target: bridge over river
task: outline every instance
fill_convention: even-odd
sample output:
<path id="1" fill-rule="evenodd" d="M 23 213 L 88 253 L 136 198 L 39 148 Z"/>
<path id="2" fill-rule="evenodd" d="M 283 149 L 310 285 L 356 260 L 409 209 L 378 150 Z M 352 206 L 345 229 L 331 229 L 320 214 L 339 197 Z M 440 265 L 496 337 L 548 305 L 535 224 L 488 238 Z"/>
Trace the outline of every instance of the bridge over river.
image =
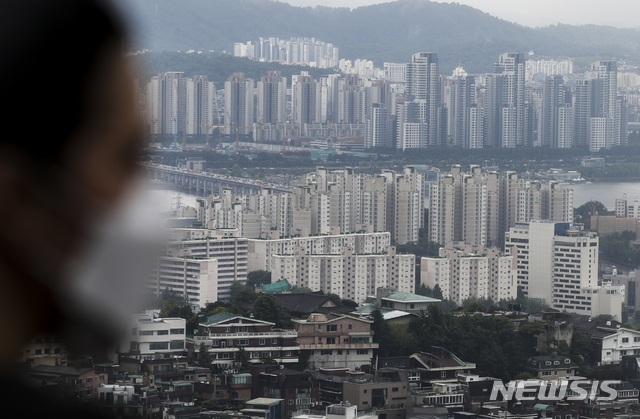
<path id="1" fill-rule="evenodd" d="M 234 194 L 258 194 L 262 188 L 270 188 L 276 192 L 292 193 L 292 189 L 284 185 L 265 182 L 249 179 L 211 173 L 209 172 L 191 170 L 170 166 L 147 163 L 142 164 L 147 169 L 148 178 L 154 180 L 158 180 L 170 185 L 174 185 L 184 190 L 197 195 L 201 195 L 218 194 L 224 187 L 232 190 Z"/>

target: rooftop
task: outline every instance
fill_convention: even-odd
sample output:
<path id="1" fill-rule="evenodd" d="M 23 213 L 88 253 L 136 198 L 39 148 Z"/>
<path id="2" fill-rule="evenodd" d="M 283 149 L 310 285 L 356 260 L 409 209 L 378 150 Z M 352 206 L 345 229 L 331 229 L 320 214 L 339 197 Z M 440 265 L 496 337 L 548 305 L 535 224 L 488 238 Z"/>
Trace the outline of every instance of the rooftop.
<path id="1" fill-rule="evenodd" d="M 414 302 L 423 302 L 432 303 L 439 302 L 442 300 L 416 294 L 401 292 L 394 292 L 387 297 L 383 297 L 383 299 L 392 301 L 409 303 Z"/>

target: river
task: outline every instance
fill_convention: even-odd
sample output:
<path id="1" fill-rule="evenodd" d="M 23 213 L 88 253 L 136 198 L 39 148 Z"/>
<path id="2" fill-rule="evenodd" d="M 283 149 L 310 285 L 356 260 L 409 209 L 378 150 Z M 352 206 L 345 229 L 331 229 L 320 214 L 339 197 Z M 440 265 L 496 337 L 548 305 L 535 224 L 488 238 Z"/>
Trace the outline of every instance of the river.
<path id="1" fill-rule="evenodd" d="M 615 206 L 615 199 L 621 198 L 626 193 L 629 201 L 640 200 L 640 182 L 596 182 L 571 185 L 565 185 L 566 188 L 572 188 L 574 191 L 574 206 L 577 207 L 591 200 L 596 200 L 601 202 L 606 206 L 608 210 L 614 210 Z M 161 211 L 169 211 L 175 203 L 175 197 L 179 196 L 183 205 L 191 206 L 195 206 L 196 195 L 169 190 L 153 190 L 151 194 L 154 200 L 156 198 Z"/>

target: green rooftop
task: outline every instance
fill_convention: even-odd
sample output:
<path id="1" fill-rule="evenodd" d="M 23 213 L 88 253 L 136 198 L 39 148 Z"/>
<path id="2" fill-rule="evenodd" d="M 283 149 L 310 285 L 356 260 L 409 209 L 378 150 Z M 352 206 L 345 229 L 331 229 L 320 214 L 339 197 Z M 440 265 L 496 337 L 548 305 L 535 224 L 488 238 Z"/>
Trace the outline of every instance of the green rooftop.
<path id="1" fill-rule="evenodd" d="M 201 323 L 203 325 L 211 325 L 226 320 L 237 317 L 239 316 L 236 314 L 225 312 L 226 313 L 221 313 L 213 315 L 207 317 L 207 320 Z"/>

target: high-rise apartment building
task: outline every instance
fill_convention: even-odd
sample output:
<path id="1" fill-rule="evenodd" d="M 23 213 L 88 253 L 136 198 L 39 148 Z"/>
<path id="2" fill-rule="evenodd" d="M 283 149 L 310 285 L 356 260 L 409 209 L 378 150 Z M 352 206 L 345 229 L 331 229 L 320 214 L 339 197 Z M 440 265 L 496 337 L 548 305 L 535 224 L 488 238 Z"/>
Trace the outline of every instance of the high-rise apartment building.
<path id="1" fill-rule="evenodd" d="M 501 245 L 506 231 L 518 223 L 523 223 L 535 219 L 545 219 L 569 223 L 573 221 L 573 190 L 563 188 L 558 182 L 551 182 L 548 188 L 543 188 L 539 182 L 519 179 L 515 172 L 508 172 L 500 178 L 496 172 L 483 172 L 479 166 L 472 165 L 469 173 L 464 173 L 459 165 L 453 165 L 450 172 L 441 173 L 437 182 L 430 185 L 429 239 L 440 244 L 451 242 L 463 241 L 468 244 L 494 246 Z"/>
<path id="2" fill-rule="evenodd" d="M 147 108 L 148 122 L 150 125 L 150 132 L 153 134 L 177 134 L 182 131 L 183 119 L 185 115 L 186 97 L 184 86 L 186 79 L 183 78 L 184 72 L 166 72 L 153 77 L 147 85 Z"/>
<path id="3" fill-rule="evenodd" d="M 391 245 L 391 234 L 387 232 L 363 232 L 359 233 L 318 235 L 305 235 L 297 237 L 274 239 L 248 239 L 249 258 L 248 271 L 261 270 L 272 271 L 275 267 L 272 259 L 273 255 L 293 254 L 297 248 L 305 249 L 307 254 L 317 255 L 330 254 L 341 254 L 343 248 L 347 247 L 353 249 L 356 254 L 381 254 Z"/>
<path id="4" fill-rule="evenodd" d="M 525 127 L 525 53 L 506 53 L 501 55 L 494 68 L 494 74 L 487 76 L 487 96 L 485 112 L 486 116 L 486 135 L 487 145 L 498 147 L 512 147 L 525 145 L 526 132 Z"/>
<path id="5" fill-rule="evenodd" d="M 442 110 L 440 109 L 439 92 L 438 60 L 437 53 L 423 52 L 413 54 L 411 62 L 407 64 L 407 68 L 406 72 L 407 82 L 406 93 L 409 100 L 422 102 L 423 113 L 420 119 L 426 126 L 425 141 L 427 146 L 442 145 L 441 134 L 438 129 L 442 129 L 442 122 L 439 118 L 439 111 L 442 119 Z M 411 123 L 416 121 L 406 120 Z M 406 121 L 399 121 L 399 124 Z"/>
<path id="6" fill-rule="evenodd" d="M 246 79 L 243 73 L 233 73 L 225 83 L 225 111 L 226 121 L 224 129 L 227 135 L 233 134 L 248 135 L 254 122 L 254 83 L 253 79 Z"/>
<path id="7" fill-rule="evenodd" d="M 483 121 L 481 110 L 476 104 L 476 92 L 475 77 L 466 75 L 460 67 L 452 77 L 446 80 L 447 92 L 446 96 L 447 103 L 449 135 L 451 138 L 453 145 L 465 148 L 482 148 L 483 144 Z"/>
<path id="8" fill-rule="evenodd" d="M 439 250 L 439 257 L 422 257 L 421 262 L 421 271 L 420 280 L 422 285 L 432 288 L 438 285 L 442 292 L 444 297 L 460 304 L 465 300 L 471 298 L 490 298 L 494 301 L 513 299 L 517 298 L 516 267 L 515 250 L 508 255 L 501 254 L 498 248 L 486 248 L 482 246 L 467 245 L 461 242 L 451 242 Z"/>
<path id="9" fill-rule="evenodd" d="M 302 72 L 302 74 L 292 79 L 292 86 L 293 101 L 292 106 L 293 118 L 293 122 L 297 124 L 320 123 L 327 122 L 322 120 L 321 84 L 313 79 L 307 72 Z"/>
<path id="10" fill-rule="evenodd" d="M 287 118 L 287 81 L 286 77 L 282 77 L 280 71 L 269 71 L 265 77 L 264 75 L 257 84 L 257 97 L 256 120 L 259 124 L 268 123 L 286 122 Z"/>
<path id="11" fill-rule="evenodd" d="M 415 254 L 397 254 L 394 246 L 390 246 L 383 252 L 379 254 L 356 254 L 353 248 L 343 247 L 339 254 L 324 254 L 318 255 L 308 254 L 306 249 L 297 248 L 294 254 L 272 255 L 272 281 L 286 279 L 290 284 L 328 293 L 334 293 L 345 299 L 349 299 L 360 303 L 370 296 L 375 294 L 377 289 L 381 287 L 390 287 L 400 292 L 414 293 L 415 289 Z"/>
<path id="12" fill-rule="evenodd" d="M 617 84 L 617 63 L 613 61 L 603 61 L 592 62 L 591 69 L 586 75 L 592 90 L 584 93 L 589 93 L 590 104 L 581 95 L 580 100 L 590 112 L 587 122 L 587 142 L 591 152 L 596 152 L 603 148 L 608 148 L 619 145 L 625 145 L 627 141 L 627 117 L 626 102 L 622 97 L 618 97 Z M 574 123 L 584 123 L 585 111 L 581 109 L 580 120 Z M 579 86 L 583 88 L 588 84 L 583 81 Z M 576 125 L 576 129 L 585 129 Z"/>
<path id="13" fill-rule="evenodd" d="M 186 80 L 186 119 L 185 123 L 186 133 L 190 135 L 196 134 L 200 135 L 212 131 L 209 125 L 213 124 L 214 113 L 215 109 L 216 89 L 213 82 L 208 81 L 207 76 L 200 75 Z"/>
<path id="14" fill-rule="evenodd" d="M 186 284 L 180 284 L 187 286 L 187 292 L 191 292 L 192 279 L 189 264 L 197 264 L 214 258 L 217 262 L 217 277 L 215 283 L 216 290 L 210 289 L 207 298 L 199 294 L 199 298 L 206 298 L 212 302 L 217 300 L 213 296 L 217 292 L 217 299 L 227 300 L 229 296 L 229 288 L 234 281 L 246 282 L 247 270 L 248 246 L 246 238 L 220 235 L 214 230 L 192 229 L 171 229 L 172 240 L 167 243 L 166 259 L 172 263 L 183 263 L 187 265 L 184 271 Z M 164 291 L 163 283 L 158 286 L 158 292 Z M 169 272 L 161 269 L 160 273 Z"/>
<path id="15" fill-rule="evenodd" d="M 538 144 L 542 146 L 556 148 L 568 148 L 572 146 L 573 123 L 573 107 L 570 93 L 564 85 L 563 77 L 559 75 L 545 77 L 538 133 L 539 137 Z"/>

